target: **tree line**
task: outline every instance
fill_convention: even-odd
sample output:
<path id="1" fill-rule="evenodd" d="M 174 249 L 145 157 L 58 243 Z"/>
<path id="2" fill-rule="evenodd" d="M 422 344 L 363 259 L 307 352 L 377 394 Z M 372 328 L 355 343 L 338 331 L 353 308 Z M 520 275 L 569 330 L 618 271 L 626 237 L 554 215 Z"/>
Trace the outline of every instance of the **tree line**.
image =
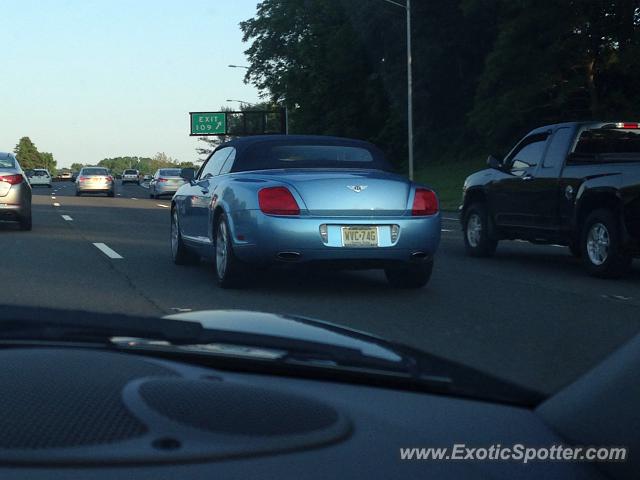
<path id="1" fill-rule="evenodd" d="M 109 158 L 105 158 L 92 165 L 87 164 L 75 163 L 71 165 L 71 170 L 78 171 L 85 166 L 97 166 L 106 168 L 115 173 L 121 173 L 127 169 L 134 169 L 138 170 L 143 174 L 153 174 L 157 170 L 161 168 L 188 168 L 186 167 L 196 168 L 192 162 L 182 162 L 169 156 L 165 152 L 160 152 L 152 157 L 124 156 Z"/>
<path id="2" fill-rule="evenodd" d="M 600 119 L 638 119 L 640 107 L 640 0 L 555 0 L 551 3 L 532 0 L 424 0 L 412 2 L 413 75 L 416 158 L 418 168 L 426 162 L 453 161 L 489 152 L 501 153 L 521 135 L 539 125 L 562 121 Z M 292 132 L 340 135 L 367 139 L 381 145 L 396 164 L 403 165 L 407 154 L 406 129 L 406 48 L 405 11 L 382 0 L 264 0 L 259 3 L 256 16 L 241 23 L 249 66 L 245 80 L 255 85 L 272 102 L 288 105 Z"/>

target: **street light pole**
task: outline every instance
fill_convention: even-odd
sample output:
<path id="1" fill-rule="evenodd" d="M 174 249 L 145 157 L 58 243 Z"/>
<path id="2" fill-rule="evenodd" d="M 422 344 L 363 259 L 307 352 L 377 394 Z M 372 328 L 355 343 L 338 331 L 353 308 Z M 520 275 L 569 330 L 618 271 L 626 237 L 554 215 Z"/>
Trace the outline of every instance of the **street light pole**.
<path id="1" fill-rule="evenodd" d="M 411 34 L 411 0 L 407 0 L 405 5 L 393 0 L 383 0 L 389 3 L 405 9 L 406 11 L 406 24 L 407 46 L 407 106 L 408 110 L 407 114 L 408 132 L 409 177 L 412 181 L 414 177 L 414 152 L 413 129 L 413 103 L 412 70 L 412 57 Z"/>

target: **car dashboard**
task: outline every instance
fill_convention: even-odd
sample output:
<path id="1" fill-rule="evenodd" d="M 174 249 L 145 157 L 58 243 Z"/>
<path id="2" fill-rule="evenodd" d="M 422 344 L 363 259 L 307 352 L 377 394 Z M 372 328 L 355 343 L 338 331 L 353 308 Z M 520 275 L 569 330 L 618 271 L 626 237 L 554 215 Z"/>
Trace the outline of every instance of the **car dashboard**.
<path id="1" fill-rule="evenodd" d="M 452 447 L 455 443 L 478 447 L 515 444 L 551 445 L 564 442 L 530 409 L 445 396 L 361 385 L 213 369 L 170 360 L 95 348 L 16 347 L 0 350 L 0 376 L 5 393 L 0 398 L 4 426 L 0 431 L 0 477 L 4 479 L 95 479 L 120 478 L 177 479 L 246 478 L 258 475 L 262 478 L 432 478 L 437 479 L 488 478 L 604 478 L 591 464 L 542 462 L 533 463 L 400 460 L 400 449 L 416 447 Z"/>

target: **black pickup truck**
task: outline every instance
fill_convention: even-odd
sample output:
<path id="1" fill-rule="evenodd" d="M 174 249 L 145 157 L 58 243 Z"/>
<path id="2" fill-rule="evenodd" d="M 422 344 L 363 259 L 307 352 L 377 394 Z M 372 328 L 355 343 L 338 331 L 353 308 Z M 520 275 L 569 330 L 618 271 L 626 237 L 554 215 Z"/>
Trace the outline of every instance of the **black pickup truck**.
<path id="1" fill-rule="evenodd" d="M 627 122 L 573 122 L 546 126 L 533 130 L 520 141 L 502 161 L 490 155 L 487 161 L 489 168 L 473 174 L 465 180 L 460 214 L 466 250 L 472 256 L 492 256 L 500 239 L 523 239 L 533 243 L 566 245 L 576 257 L 581 257 L 588 271 L 595 276 L 613 277 L 622 275 L 631 264 L 632 258 L 640 255 L 640 124 Z"/>

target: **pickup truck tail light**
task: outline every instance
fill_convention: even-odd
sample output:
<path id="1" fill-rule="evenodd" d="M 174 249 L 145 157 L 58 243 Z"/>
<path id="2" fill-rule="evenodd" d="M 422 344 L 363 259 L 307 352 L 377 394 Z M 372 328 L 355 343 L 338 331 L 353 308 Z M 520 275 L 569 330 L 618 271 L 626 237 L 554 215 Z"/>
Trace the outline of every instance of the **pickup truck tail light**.
<path id="1" fill-rule="evenodd" d="M 435 214 L 438 212 L 439 208 L 438 200 L 436 194 L 431 190 L 423 188 L 417 188 L 415 194 L 412 210 L 412 216 L 426 216 Z"/>
<path id="2" fill-rule="evenodd" d="M 624 122 L 622 123 L 616 123 L 616 128 L 623 129 L 640 129 L 640 124 L 636 122 Z"/>
<path id="3" fill-rule="evenodd" d="M 289 190 L 285 187 L 270 187 L 261 189 L 258 193 L 258 197 L 260 210 L 264 213 L 272 215 L 299 215 L 300 211 L 299 207 L 295 199 Z"/>
<path id="4" fill-rule="evenodd" d="M 10 175 L 0 175 L 0 182 L 10 183 L 8 184 L 14 185 L 22 183 L 23 178 L 22 175 L 18 174 L 14 174 Z"/>

